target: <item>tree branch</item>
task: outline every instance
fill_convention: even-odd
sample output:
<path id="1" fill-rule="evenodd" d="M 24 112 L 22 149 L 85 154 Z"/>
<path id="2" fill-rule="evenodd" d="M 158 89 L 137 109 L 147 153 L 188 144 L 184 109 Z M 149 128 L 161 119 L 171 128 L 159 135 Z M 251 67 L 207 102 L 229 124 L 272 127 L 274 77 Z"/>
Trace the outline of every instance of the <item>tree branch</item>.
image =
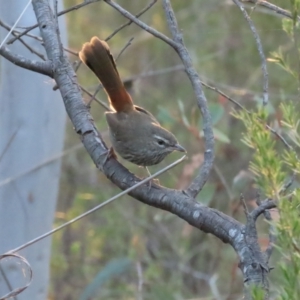
<path id="1" fill-rule="evenodd" d="M 248 113 L 249 115 L 252 112 L 247 109 L 241 104 L 240 103 L 217 88 L 213 86 L 211 86 L 206 83 L 202 81 L 201 80 L 201 84 L 205 87 L 213 91 L 214 91 L 228 100 L 239 108 Z M 293 148 L 280 133 L 267 124 L 265 124 L 265 127 L 273 134 L 279 139 L 281 140 L 281 141 L 288 150 L 293 150 Z M 262 122 L 266 122 L 260 119 L 258 119 Z"/>
<path id="2" fill-rule="evenodd" d="M 253 3 L 253 4 L 261 6 L 266 8 L 276 13 L 277 14 L 281 15 L 287 18 L 293 19 L 293 18 L 292 14 L 288 11 L 281 8 L 280 7 L 266 1 L 260 0 L 242 0 L 242 2 L 249 3 Z M 299 16 L 298 18 L 298 22 L 300 20 Z"/>
<path id="3" fill-rule="evenodd" d="M 113 158 L 107 159 L 108 150 L 93 122 L 93 120 L 81 97 L 80 88 L 76 80 L 76 76 L 73 69 L 65 56 L 61 57 L 59 54 L 59 41 L 56 36 L 53 15 L 49 6 L 47 0 L 33 0 L 34 10 L 36 14 L 44 42 L 48 58 L 53 61 L 54 79 L 59 87 L 69 116 L 86 149 L 96 165 L 110 180 L 123 190 L 133 185 L 141 180 L 131 173 Z M 131 196 L 146 204 L 166 210 L 176 215 L 185 220 L 192 225 L 206 232 L 212 233 L 225 242 L 234 244 L 235 235 L 229 235 L 230 229 L 234 229 L 236 233 L 240 232 L 242 225 L 237 221 L 216 210 L 206 207 L 181 191 L 172 190 L 153 184 L 152 183 L 150 192 L 148 185 L 144 185 L 129 193 Z"/>
<path id="4" fill-rule="evenodd" d="M 176 43 L 171 39 L 170 38 L 151 27 L 146 24 L 133 15 L 116 3 L 110 0 L 104 0 L 107 4 L 111 6 L 121 13 L 122 15 L 130 20 L 140 27 L 154 36 L 160 39 L 165 42 L 171 46 L 175 49 L 176 49 Z"/>
<path id="5" fill-rule="evenodd" d="M 270 226 L 269 231 L 269 243 L 267 249 L 265 250 L 265 254 L 268 261 L 269 260 L 273 251 L 275 242 L 276 241 L 275 226 L 272 222 L 271 224 L 272 218 L 268 208 L 263 213 L 266 220 L 270 223 L 269 226 Z M 262 202 L 259 198 L 259 194 L 258 193 L 256 202 L 259 207 L 263 205 L 263 204 L 267 202 L 269 203 L 270 201 L 271 200 L 267 199 Z M 272 202 L 275 204 L 273 200 Z"/>
<path id="6" fill-rule="evenodd" d="M 251 212 L 251 217 L 256 221 L 257 218 L 267 210 L 274 208 L 278 207 L 277 206 L 275 202 L 275 201 L 268 199 L 264 201 L 261 204 Z"/>
<path id="7" fill-rule="evenodd" d="M 58 13 L 57 16 L 61 16 L 72 11 L 77 10 L 85 6 L 95 2 L 102 1 L 100 0 L 85 0 L 85 1 L 81 3 L 64 10 Z M 11 44 L 15 42 L 18 39 L 24 35 L 25 35 L 32 30 L 38 27 L 39 25 L 40 24 L 36 24 L 29 27 L 24 31 L 8 41 L 7 44 Z"/>
<path id="8" fill-rule="evenodd" d="M 252 21 L 244 7 L 239 0 L 233 0 L 234 3 L 238 6 L 247 22 L 248 22 L 250 28 L 253 34 L 257 47 L 258 52 L 261 59 L 261 67 L 263 74 L 263 105 L 267 105 L 269 96 L 268 95 L 268 74 L 266 60 L 261 42 L 260 38 Z"/>
<path id="9" fill-rule="evenodd" d="M 173 213 L 195 227 L 205 232 L 210 233 L 232 246 L 240 257 L 241 267 L 245 280 L 256 284 L 262 281 L 269 268 L 260 250 L 256 234 L 254 214 L 247 214 L 247 222 L 246 226 L 217 210 L 208 207 L 194 200 L 192 196 L 182 191 L 168 189 L 158 185 L 152 184 L 150 190 L 148 185 L 144 184 L 128 193 L 134 198 L 148 205 Z M 53 76 L 60 90 L 68 114 L 87 151 L 98 168 L 116 185 L 123 190 L 131 187 L 141 180 L 130 172 L 113 157 L 107 158 L 108 150 L 100 134 L 95 126 L 87 106 L 83 102 L 75 73 L 66 56 L 60 54 L 60 46 L 52 11 L 47 0 L 33 0 L 33 5 L 37 18 L 48 58 L 53 64 Z M 184 58 L 184 62 L 188 67 L 191 62 L 183 43 L 181 35 L 178 35 L 172 43 L 178 47 L 178 51 Z M 169 1 L 165 0 L 165 10 L 171 18 L 170 25 L 175 26 L 174 15 L 169 9 Z M 190 75 L 201 91 L 201 85 L 192 68 L 188 68 Z M 211 163 L 213 159 L 213 147 L 207 154 Z M 198 100 L 202 113 L 205 108 Z M 208 111 L 206 116 L 210 122 Z M 213 144 L 213 137 L 211 143 Z"/>
<path id="10" fill-rule="evenodd" d="M 8 48 L 3 46 L 0 50 L 0 55 L 1 55 L 8 60 L 14 64 L 18 66 L 38 73 L 49 76 L 49 77 L 53 78 L 53 74 L 52 65 L 50 61 L 36 61 L 28 59 L 18 54 L 15 54 L 11 52 Z"/>
<path id="11" fill-rule="evenodd" d="M 43 60 L 45 60 L 45 59 L 44 55 L 39 52 L 32 47 L 21 38 L 19 38 L 19 41 L 31 52 L 35 54 Z M 8 31 L 10 31 L 11 29 L 11 27 L 7 26 L 5 23 L 0 20 L 0 26 L 1 26 L 7 30 Z M 16 30 L 12 30 L 12 31 L 11 34 L 15 36 L 18 34 L 14 31 Z"/>
<path id="12" fill-rule="evenodd" d="M 127 26 L 131 25 L 134 22 L 130 20 L 127 22 L 126 22 L 115 30 L 114 31 L 113 33 L 108 36 L 105 40 L 106 41 L 108 41 L 109 40 L 121 30 Z M 158 0 L 153 0 L 152 2 L 143 9 L 137 14 L 136 13 L 135 17 L 138 18 L 152 7 L 157 1 Z"/>

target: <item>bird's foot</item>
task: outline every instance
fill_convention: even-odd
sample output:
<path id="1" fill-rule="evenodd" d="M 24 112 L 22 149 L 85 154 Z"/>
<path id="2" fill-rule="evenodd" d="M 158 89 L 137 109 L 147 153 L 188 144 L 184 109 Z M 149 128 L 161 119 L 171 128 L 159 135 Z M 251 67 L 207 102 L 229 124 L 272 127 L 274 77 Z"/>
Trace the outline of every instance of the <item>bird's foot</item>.
<path id="1" fill-rule="evenodd" d="M 110 147 L 107 152 L 106 157 L 104 159 L 103 165 L 105 165 L 106 164 L 108 160 L 112 158 L 117 159 L 117 156 L 113 148 L 114 147 Z"/>

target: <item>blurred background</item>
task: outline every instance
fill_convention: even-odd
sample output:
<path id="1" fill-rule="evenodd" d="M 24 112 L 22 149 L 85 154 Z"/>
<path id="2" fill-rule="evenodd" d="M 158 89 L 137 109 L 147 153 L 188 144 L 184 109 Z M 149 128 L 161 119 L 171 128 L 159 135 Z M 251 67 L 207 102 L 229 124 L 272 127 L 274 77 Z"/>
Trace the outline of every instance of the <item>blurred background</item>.
<path id="1" fill-rule="evenodd" d="M 238 259 L 232 248 L 211 235 L 202 233 L 174 215 L 146 205 L 126 196 L 79 222 L 53 235 L 51 270 L 50 299 L 165 299 L 219 299 L 238 299 L 242 296 L 243 282 L 238 266 Z M 173 49 L 131 23 L 107 41 L 115 58 L 132 37 L 132 44 L 117 59 L 118 69 L 137 105 L 142 106 L 154 114 L 161 124 L 173 132 L 188 152 L 188 160 L 159 178 L 161 184 L 170 188 L 185 189 L 198 171 L 203 159 L 202 121 L 191 85 L 182 68 L 181 62 Z M 186 44 L 195 66 L 203 81 L 220 89 L 249 109 L 255 109 L 262 99 L 262 80 L 261 63 L 253 36 L 239 9 L 230 1 L 207 0 L 189 1 L 174 0 L 172 3 Z M 240 141 L 246 128 L 230 114 L 235 105 L 215 92 L 205 89 L 213 121 L 216 141 L 216 160 L 208 182 L 195 200 L 221 211 L 245 223 L 245 216 L 239 200 L 242 192 L 250 208 L 255 205 L 256 192 L 252 175 L 247 169 L 253 152 Z M 95 167 L 84 149 L 79 147 L 63 156 L 60 188 L 55 221 L 56 226 L 88 210 L 118 193 L 119 189 L 108 181 Z M 78 52 L 84 42 L 95 36 L 105 39 L 127 20 L 103 1 L 66 14 L 70 46 L 73 51 Z M 257 6 L 250 14 L 260 36 L 266 57 L 280 48 L 287 52 L 292 52 L 292 44 L 283 30 L 281 17 Z M 279 102 L 298 99 L 297 83 L 284 70 L 269 61 L 270 101 L 269 112 L 276 130 Z M 170 36 L 161 3 L 159 1 L 140 18 L 149 25 Z M 79 83 L 92 93 L 97 89 L 98 83 L 94 75 L 83 64 L 77 71 Z M 103 107 L 94 101 L 91 105 L 91 112 L 98 128 L 109 145 Z M 119 4 L 134 14 L 142 10 L 150 1 L 131 0 L 118 0 Z M 64 150 L 71 149 L 80 142 L 68 119 Z M 262 247 L 266 247 L 268 240 L 266 223 L 262 220 L 259 224 L 259 237 Z M 181 156 L 175 152 L 157 166 L 149 168 L 153 173 Z M 119 159 L 130 171 L 141 177 L 146 177 L 145 170 Z M 290 1 L 278 0 L 272 2 L 288 10 Z M 81 0 L 65 0 L 65 8 L 78 4 Z M 107 103 L 105 93 L 101 90 L 97 97 Z M 77 62 L 79 58 L 70 54 L 70 60 Z M 273 274 L 272 285 L 276 284 L 276 274 Z M 90 96 L 83 94 L 85 101 L 89 102 Z M 276 252 L 271 259 L 276 259 Z"/>

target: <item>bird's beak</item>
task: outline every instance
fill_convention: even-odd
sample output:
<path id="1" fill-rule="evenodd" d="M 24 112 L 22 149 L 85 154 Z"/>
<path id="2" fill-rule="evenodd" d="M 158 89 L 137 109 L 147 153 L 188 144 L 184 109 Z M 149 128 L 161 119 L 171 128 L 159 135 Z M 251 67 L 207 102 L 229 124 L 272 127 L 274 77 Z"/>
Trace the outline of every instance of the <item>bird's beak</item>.
<path id="1" fill-rule="evenodd" d="M 174 147 L 174 150 L 181 152 L 187 152 L 185 148 L 183 148 L 180 144 L 176 144 Z"/>

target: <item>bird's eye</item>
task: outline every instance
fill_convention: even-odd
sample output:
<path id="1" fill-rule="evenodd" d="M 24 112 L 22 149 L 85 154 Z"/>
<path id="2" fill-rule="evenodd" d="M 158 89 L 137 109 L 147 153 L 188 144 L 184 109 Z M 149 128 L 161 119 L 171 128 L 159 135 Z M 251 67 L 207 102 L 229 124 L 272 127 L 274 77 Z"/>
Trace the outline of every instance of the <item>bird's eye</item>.
<path id="1" fill-rule="evenodd" d="M 166 143 L 162 140 L 158 140 L 158 144 L 160 145 L 164 145 Z"/>

